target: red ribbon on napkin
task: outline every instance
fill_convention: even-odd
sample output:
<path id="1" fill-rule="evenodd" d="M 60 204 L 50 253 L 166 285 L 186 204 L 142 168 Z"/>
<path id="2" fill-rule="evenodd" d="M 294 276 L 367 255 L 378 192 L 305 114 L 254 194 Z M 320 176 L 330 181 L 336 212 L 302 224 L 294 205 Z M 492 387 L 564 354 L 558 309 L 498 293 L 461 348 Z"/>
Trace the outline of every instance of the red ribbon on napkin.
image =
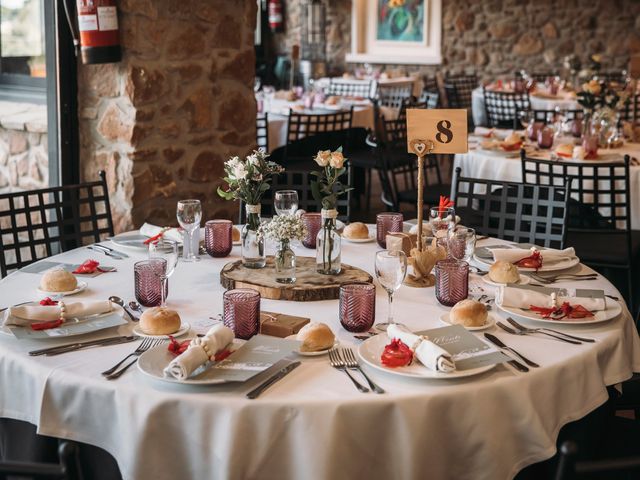
<path id="1" fill-rule="evenodd" d="M 89 259 L 84 262 L 75 269 L 72 273 L 77 274 L 92 274 L 97 271 L 103 273 L 108 272 L 108 270 L 104 270 L 99 267 L 99 262 L 95 260 Z"/>
<path id="2" fill-rule="evenodd" d="M 38 303 L 42 306 L 57 306 L 58 304 L 58 302 L 53 300 L 49 297 L 46 297 Z"/>
<path id="3" fill-rule="evenodd" d="M 37 331 L 45 330 L 49 329 L 56 328 L 63 324 L 64 322 L 61 318 L 56 320 L 43 322 L 33 323 L 30 326 L 32 330 Z"/>
<path id="4" fill-rule="evenodd" d="M 526 268 L 533 268 L 537 271 L 542 267 L 543 263 L 543 259 L 539 251 L 535 251 L 529 256 L 521 259 L 514 263 L 516 266 Z"/>
<path id="5" fill-rule="evenodd" d="M 593 313 L 581 305 L 572 305 L 568 302 L 564 302 L 560 307 L 541 307 L 530 305 L 530 310 L 537 313 L 546 319 L 561 320 L 564 318 L 573 319 L 579 319 L 593 317 Z"/>
<path id="6" fill-rule="evenodd" d="M 168 351 L 172 353 L 177 356 L 183 353 L 188 347 L 192 339 L 188 339 L 181 342 L 178 342 L 174 337 L 170 335 L 169 338 L 170 342 L 168 346 Z"/>

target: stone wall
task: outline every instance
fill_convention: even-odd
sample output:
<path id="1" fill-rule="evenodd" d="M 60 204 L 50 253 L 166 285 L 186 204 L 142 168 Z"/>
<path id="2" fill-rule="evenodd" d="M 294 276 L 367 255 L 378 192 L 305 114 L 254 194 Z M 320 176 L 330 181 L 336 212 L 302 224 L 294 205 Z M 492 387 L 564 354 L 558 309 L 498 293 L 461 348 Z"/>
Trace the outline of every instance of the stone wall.
<path id="1" fill-rule="evenodd" d="M 119 2 L 121 35 L 124 52 L 123 61 L 118 64 L 79 66 L 79 107 L 82 174 L 84 179 L 94 179 L 99 168 L 107 171 L 116 231 L 140 227 L 145 220 L 163 225 L 175 224 L 176 201 L 185 198 L 197 198 L 203 202 L 204 218 L 237 218 L 237 205 L 223 201 L 215 192 L 223 172 L 223 161 L 232 155 L 245 155 L 255 146 L 255 100 L 253 94 L 255 63 L 253 40 L 257 7 L 255 0 L 123 0 Z"/>
<path id="2" fill-rule="evenodd" d="M 626 67 L 630 54 L 640 53 L 640 2 L 633 0 L 568 0 L 560 2 L 551 0 L 489 0 L 485 1 L 443 0 L 443 34 L 442 43 L 443 65 L 435 67 L 407 67 L 407 71 L 420 70 L 430 75 L 439 70 L 455 73 L 474 70 L 485 79 L 511 73 L 522 68 L 532 71 L 544 71 L 561 67 L 562 57 L 575 52 L 585 60 L 592 53 L 604 54 L 604 68 L 613 70 Z M 344 63 L 344 54 L 350 50 L 351 34 L 351 0 L 324 0 L 327 7 L 327 49 L 330 70 L 337 74 L 354 67 Z M 276 50 L 288 53 L 291 44 L 299 41 L 299 13 L 301 0 L 286 0 L 286 33 L 275 35 Z"/>

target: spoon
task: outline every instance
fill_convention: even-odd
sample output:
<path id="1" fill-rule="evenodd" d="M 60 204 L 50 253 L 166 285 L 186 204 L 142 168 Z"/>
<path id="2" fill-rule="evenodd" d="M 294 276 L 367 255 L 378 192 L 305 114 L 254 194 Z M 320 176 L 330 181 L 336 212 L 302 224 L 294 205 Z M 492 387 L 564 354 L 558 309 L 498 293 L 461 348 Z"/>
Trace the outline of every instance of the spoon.
<path id="1" fill-rule="evenodd" d="M 120 297 L 116 296 L 110 296 L 109 299 L 111 302 L 115 303 L 123 308 L 128 315 L 132 321 L 136 321 L 136 319 L 133 315 L 127 308 L 124 304 L 124 302 Z"/>
<path id="2" fill-rule="evenodd" d="M 140 315 L 144 312 L 143 311 L 139 303 L 135 301 L 130 301 L 128 305 L 130 309 L 134 311 L 139 313 Z M 139 321 L 139 317 L 137 317 L 135 321 Z"/>

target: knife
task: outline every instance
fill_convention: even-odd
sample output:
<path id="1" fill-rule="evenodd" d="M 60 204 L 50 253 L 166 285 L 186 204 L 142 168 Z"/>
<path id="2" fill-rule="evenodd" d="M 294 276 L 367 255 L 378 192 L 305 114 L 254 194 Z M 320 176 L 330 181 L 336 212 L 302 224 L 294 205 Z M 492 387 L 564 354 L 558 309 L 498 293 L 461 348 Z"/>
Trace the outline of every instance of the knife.
<path id="1" fill-rule="evenodd" d="M 77 350 L 87 347 L 102 345 L 113 345 L 122 343 L 126 343 L 140 339 L 136 336 L 115 336 L 117 337 L 112 337 L 95 340 L 64 345 L 31 351 L 29 353 L 30 356 L 36 356 L 45 355 L 50 356 Z"/>
<path id="2" fill-rule="evenodd" d="M 265 381 L 257 387 L 246 394 L 246 397 L 250 399 L 255 399 L 268 388 L 283 378 L 289 373 L 301 364 L 300 360 L 289 364 L 278 371 Z"/>
<path id="3" fill-rule="evenodd" d="M 129 258 L 129 255 L 123 252 L 116 250 L 104 245 L 97 243 L 93 245 L 93 246 L 104 249 L 104 250 L 108 251 L 113 254 L 120 256 L 124 258 Z"/>
<path id="4" fill-rule="evenodd" d="M 504 343 L 501 342 L 498 338 L 491 334 L 485 332 L 484 336 L 493 344 L 497 346 L 501 349 L 507 349 Z M 529 368 L 516 360 L 511 360 L 507 362 L 507 363 L 519 371 L 524 372 L 528 372 Z"/>
<path id="5" fill-rule="evenodd" d="M 106 250 L 98 248 L 94 245 L 90 245 L 86 247 L 91 250 L 99 252 L 105 254 L 105 255 L 115 259 L 120 260 L 124 259 L 124 257 L 118 255 L 110 252 Z"/>

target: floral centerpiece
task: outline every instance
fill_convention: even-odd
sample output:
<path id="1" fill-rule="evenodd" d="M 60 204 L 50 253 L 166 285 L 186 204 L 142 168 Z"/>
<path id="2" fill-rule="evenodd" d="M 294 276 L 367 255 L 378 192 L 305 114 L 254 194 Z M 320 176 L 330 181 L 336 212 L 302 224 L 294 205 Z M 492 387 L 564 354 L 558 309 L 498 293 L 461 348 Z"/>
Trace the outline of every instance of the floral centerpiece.
<path id="1" fill-rule="evenodd" d="M 338 197 L 352 190 L 338 179 L 348 171 L 344 165 L 347 159 L 343 156 L 342 146 L 333 152 L 329 150 L 319 151 L 314 160 L 323 170 L 310 172 L 316 179 L 311 182 L 311 191 L 314 198 L 322 207 L 323 228 L 318 232 L 316 243 L 316 257 L 317 271 L 324 274 L 338 274 L 341 270 L 341 240 L 336 230 L 337 207 Z"/>
<path id="2" fill-rule="evenodd" d="M 582 106 L 584 113 L 582 129 L 584 147 L 587 152 L 587 157 L 595 157 L 594 146 L 596 142 L 602 146 L 607 146 L 616 134 L 619 121 L 619 111 L 625 107 L 629 99 L 628 92 L 614 89 L 611 85 L 606 82 L 594 78 L 582 85 L 582 89 L 577 95 L 577 101 Z"/>
<path id="3" fill-rule="evenodd" d="M 300 217 L 296 215 L 278 215 L 268 222 L 263 222 L 258 229 L 257 234 L 259 238 L 266 238 L 274 240 L 278 242 L 275 258 L 276 281 L 282 283 L 294 283 L 296 279 L 296 260 L 295 255 L 290 246 L 290 241 L 294 239 L 302 240 L 306 232 L 305 227 Z"/>
<path id="4" fill-rule="evenodd" d="M 228 200 L 242 200 L 246 205 L 246 222 L 241 234 L 243 264 L 250 268 L 261 268 L 265 266 L 266 260 L 264 249 L 264 241 L 257 237 L 257 231 L 260 225 L 260 202 L 264 194 L 270 187 L 270 183 L 273 175 L 280 173 L 285 170 L 278 164 L 268 160 L 268 155 L 264 150 L 260 149 L 247 156 L 244 160 L 235 155 L 224 164 L 225 175 L 224 180 L 227 184 L 227 188 L 223 189 L 219 187 L 217 191 L 220 196 Z"/>

